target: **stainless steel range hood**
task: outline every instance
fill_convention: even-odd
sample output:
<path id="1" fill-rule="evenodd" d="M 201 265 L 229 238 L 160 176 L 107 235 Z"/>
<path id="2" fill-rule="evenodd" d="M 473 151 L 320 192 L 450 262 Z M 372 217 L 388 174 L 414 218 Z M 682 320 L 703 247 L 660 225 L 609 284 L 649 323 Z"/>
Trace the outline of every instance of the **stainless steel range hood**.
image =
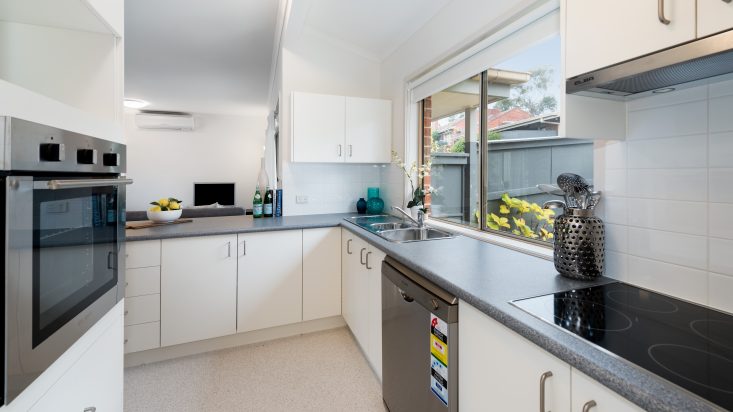
<path id="1" fill-rule="evenodd" d="M 566 93 L 618 100 L 628 100 L 658 92 L 664 92 L 675 86 L 733 72 L 733 30 L 724 32 L 686 43 L 568 79 L 566 83 Z"/>

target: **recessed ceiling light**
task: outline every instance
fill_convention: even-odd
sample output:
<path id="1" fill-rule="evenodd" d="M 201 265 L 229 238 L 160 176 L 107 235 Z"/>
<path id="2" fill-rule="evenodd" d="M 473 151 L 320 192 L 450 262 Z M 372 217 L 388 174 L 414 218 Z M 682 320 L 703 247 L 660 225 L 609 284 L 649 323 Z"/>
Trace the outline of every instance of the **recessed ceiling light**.
<path id="1" fill-rule="evenodd" d="M 124 99 L 124 106 L 128 108 L 136 109 L 140 109 L 145 107 L 149 105 L 150 103 L 146 101 L 138 99 L 126 99 L 128 98 Z"/>
<path id="2" fill-rule="evenodd" d="M 666 88 L 655 90 L 651 93 L 659 94 L 671 92 L 677 89 L 673 88 L 669 87 L 671 88 Z"/>

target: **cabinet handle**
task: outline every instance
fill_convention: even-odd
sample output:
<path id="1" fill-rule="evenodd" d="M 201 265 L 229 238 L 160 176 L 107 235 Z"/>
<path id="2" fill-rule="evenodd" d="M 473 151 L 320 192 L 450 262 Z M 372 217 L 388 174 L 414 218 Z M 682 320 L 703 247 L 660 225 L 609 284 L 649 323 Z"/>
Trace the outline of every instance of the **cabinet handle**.
<path id="1" fill-rule="evenodd" d="M 658 0 L 658 18 L 661 23 L 667 25 L 671 23 L 671 21 L 666 18 L 664 12 L 664 0 Z"/>
<path id="2" fill-rule="evenodd" d="M 349 150 L 348 152 L 348 156 L 351 157 L 353 156 L 353 145 L 349 144 L 348 146 Z M 732 0 L 728 0 L 729 3 Z"/>
<path id="3" fill-rule="evenodd" d="M 338 157 L 341 157 L 342 155 L 342 146 L 340 143 L 338 146 Z"/>
<path id="4" fill-rule="evenodd" d="M 130 311 L 126 310 L 124 312 L 124 316 L 127 316 L 129 312 Z"/>
<path id="5" fill-rule="evenodd" d="M 369 266 L 369 257 L 372 253 L 371 251 L 366 253 L 366 262 L 365 264 L 367 269 L 371 270 L 373 268 Z"/>
<path id="6" fill-rule="evenodd" d="M 597 403 L 593 400 L 592 400 L 585 403 L 582 408 L 582 412 L 589 412 L 593 407 L 597 406 Z"/>
<path id="7" fill-rule="evenodd" d="M 239 243 L 242 245 L 242 256 L 245 256 L 246 254 L 246 242 L 244 239 L 243 241 Z"/>
<path id="8" fill-rule="evenodd" d="M 96 407 L 93 406 L 91 407 L 84 408 L 83 412 L 96 412 Z"/>
<path id="9" fill-rule="evenodd" d="M 227 258 L 231 258 L 231 241 L 229 241 L 228 243 L 227 241 L 228 250 L 227 248 L 228 252 Z"/>
<path id="10" fill-rule="evenodd" d="M 539 397 L 540 412 L 546 412 L 545 407 L 545 384 L 547 379 L 553 376 L 553 374 L 551 371 L 547 371 L 542 374 L 540 378 L 540 388 Z"/>
<path id="11" fill-rule="evenodd" d="M 363 266 L 364 265 L 366 264 L 364 260 L 364 253 L 366 250 L 366 248 L 362 248 L 360 252 L 360 262 Z"/>
<path id="12" fill-rule="evenodd" d="M 348 239 L 347 242 L 347 254 L 351 255 L 352 254 L 353 254 L 350 247 L 353 239 Z"/>
<path id="13" fill-rule="evenodd" d="M 127 344 L 128 343 L 128 339 L 124 339 L 124 344 Z"/>

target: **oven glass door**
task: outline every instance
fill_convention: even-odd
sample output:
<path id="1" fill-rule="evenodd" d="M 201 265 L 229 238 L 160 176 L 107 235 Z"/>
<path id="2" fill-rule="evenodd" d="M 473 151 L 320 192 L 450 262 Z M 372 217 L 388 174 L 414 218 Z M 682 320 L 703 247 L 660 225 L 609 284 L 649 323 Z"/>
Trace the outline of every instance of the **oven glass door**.
<path id="1" fill-rule="evenodd" d="M 32 347 L 37 347 L 118 283 L 117 257 L 118 245 L 118 188 L 114 186 L 51 189 L 35 189 L 33 195 L 33 228 Z"/>

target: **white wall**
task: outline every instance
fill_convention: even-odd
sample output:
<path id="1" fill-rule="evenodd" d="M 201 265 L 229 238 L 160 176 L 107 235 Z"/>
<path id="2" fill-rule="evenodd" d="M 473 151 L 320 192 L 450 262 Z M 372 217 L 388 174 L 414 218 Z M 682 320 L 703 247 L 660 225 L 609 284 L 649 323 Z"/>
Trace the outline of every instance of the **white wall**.
<path id="1" fill-rule="evenodd" d="M 417 117 L 405 120 L 405 86 L 407 82 L 486 36 L 521 10 L 537 2 L 532 0 L 454 0 L 445 7 L 407 41 L 390 55 L 381 65 L 381 97 L 393 100 L 393 149 L 411 161 L 417 157 L 417 139 L 415 134 L 406 139 L 405 127 L 406 123 L 417 130 Z M 382 183 L 386 190 L 384 199 L 393 203 L 406 203 L 404 181 L 400 171 L 394 166 L 385 170 L 382 177 Z"/>
<path id="2" fill-rule="evenodd" d="M 127 210 L 146 210 L 150 201 L 167 196 L 176 197 L 184 201 L 183 208 L 193 205 L 193 182 L 235 182 L 235 201 L 238 206 L 251 207 L 262 156 L 267 116 L 196 115 L 196 129 L 190 132 L 174 131 L 159 131 L 139 129 L 134 125 L 134 112 L 126 112 L 124 118 L 128 160 L 127 173 L 135 182 L 127 190 Z"/>
<path id="3" fill-rule="evenodd" d="M 733 265 L 729 256 L 733 248 L 733 124 L 733 80 L 712 84 L 628 102 L 628 135 L 626 141 L 597 144 L 597 163 L 604 174 L 602 210 L 607 229 L 607 274 L 620 280 L 689 300 L 733 312 Z"/>
<path id="4" fill-rule="evenodd" d="M 291 163 L 290 98 L 293 91 L 380 98 L 380 87 L 379 62 L 347 48 L 343 44 L 306 29 L 282 50 L 281 67 L 280 110 L 280 149 L 279 156 L 282 162 L 282 186 L 284 191 L 283 214 L 288 215 L 351 212 L 356 210 L 355 204 L 359 197 L 366 197 L 366 187 L 380 185 L 380 167 L 372 165 L 354 165 Z M 307 196 L 308 204 L 296 204 L 296 196 Z"/>

